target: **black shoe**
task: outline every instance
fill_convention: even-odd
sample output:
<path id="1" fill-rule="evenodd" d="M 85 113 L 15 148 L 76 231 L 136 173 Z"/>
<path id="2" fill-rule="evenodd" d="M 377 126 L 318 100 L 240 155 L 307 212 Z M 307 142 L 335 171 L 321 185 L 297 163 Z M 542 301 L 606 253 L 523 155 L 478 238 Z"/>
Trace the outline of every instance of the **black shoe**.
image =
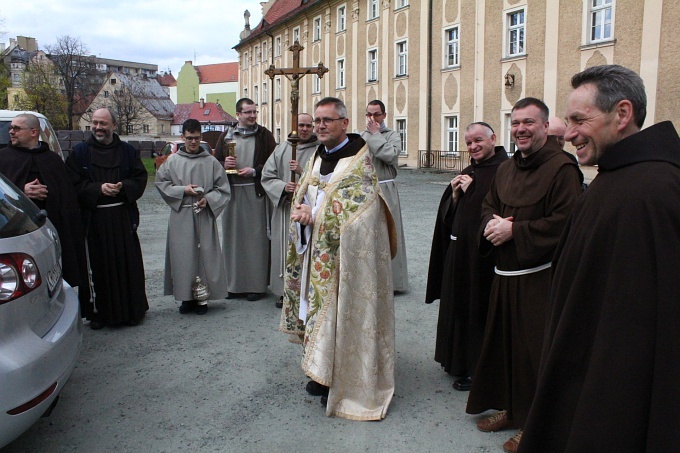
<path id="1" fill-rule="evenodd" d="M 91 322 L 90 320 L 90 328 L 93 330 L 98 330 L 102 329 L 105 325 L 103 322 L 97 321 L 92 320 Z"/>
<path id="2" fill-rule="evenodd" d="M 277 308 L 281 309 L 283 306 L 283 296 L 281 296 L 279 300 L 277 300 L 275 304 L 276 308 Z"/>
<path id="3" fill-rule="evenodd" d="M 322 406 L 327 406 L 327 399 L 328 399 L 327 395 L 322 395 L 320 401 Z"/>
<path id="4" fill-rule="evenodd" d="M 202 304 L 204 305 L 197 305 L 194 311 L 198 315 L 205 315 L 208 311 L 208 305 L 206 304 Z"/>
<path id="5" fill-rule="evenodd" d="M 327 396 L 329 391 L 329 387 L 323 385 L 311 379 L 306 386 L 306 390 L 310 395 L 317 396 Z"/>
<path id="6" fill-rule="evenodd" d="M 138 325 L 142 322 L 143 318 L 143 317 L 135 319 L 130 319 L 124 322 L 125 325 L 128 326 L 133 327 Z"/>
<path id="7" fill-rule="evenodd" d="M 456 380 L 453 384 L 453 388 L 459 391 L 468 391 L 471 389 L 472 383 L 472 378 L 468 376 Z"/>
<path id="8" fill-rule="evenodd" d="M 184 301 L 182 302 L 180 307 L 179 308 L 179 313 L 182 314 L 187 314 L 192 312 L 196 309 L 197 303 L 196 301 L 192 300 L 188 301 Z"/>
<path id="9" fill-rule="evenodd" d="M 246 297 L 247 300 L 250 301 L 256 301 L 261 299 L 264 295 L 264 293 L 248 293 Z"/>

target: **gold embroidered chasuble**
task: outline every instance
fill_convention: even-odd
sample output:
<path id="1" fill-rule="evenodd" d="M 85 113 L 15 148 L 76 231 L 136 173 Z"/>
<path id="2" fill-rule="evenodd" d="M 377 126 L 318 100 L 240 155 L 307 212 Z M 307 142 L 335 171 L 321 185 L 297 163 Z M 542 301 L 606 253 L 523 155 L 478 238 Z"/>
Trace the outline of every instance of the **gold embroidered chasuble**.
<path id="1" fill-rule="evenodd" d="M 305 374 L 317 382 L 330 387 L 326 414 L 356 420 L 379 420 L 385 417 L 394 392 L 394 311 L 391 260 L 397 252 L 396 232 L 392 218 L 383 199 L 367 147 L 365 145 L 355 156 L 340 159 L 329 181 L 325 183 L 320 176 L 320 159 L 317 154 L 309 162 L 293 200 L 294 204 L 302 203 L 306 195 L 310 205 L 315 206 L 320 190 L 325 193 L 317 209 L 306 251 L 297 254 L 298 224 L 291 221 L 285 273 L 284 305 L 280 328 L 303 345 L 302 367 Z M 307 291 L 306 314 L 300 319 L 300 288 Z"/>

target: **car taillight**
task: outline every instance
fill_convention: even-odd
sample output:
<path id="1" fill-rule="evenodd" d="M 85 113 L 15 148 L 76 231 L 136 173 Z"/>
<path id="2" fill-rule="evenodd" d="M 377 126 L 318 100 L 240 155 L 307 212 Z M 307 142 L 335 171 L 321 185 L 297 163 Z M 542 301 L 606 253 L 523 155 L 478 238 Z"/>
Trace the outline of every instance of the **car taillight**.
<path id="1" fill-rule="evenodd" d="M 32 257 L 22 253 L 0 254 L 0 304 L 6 303 L 30 292 L 40 286 L 41 282 L 40 274 L 37 266 Z"/>

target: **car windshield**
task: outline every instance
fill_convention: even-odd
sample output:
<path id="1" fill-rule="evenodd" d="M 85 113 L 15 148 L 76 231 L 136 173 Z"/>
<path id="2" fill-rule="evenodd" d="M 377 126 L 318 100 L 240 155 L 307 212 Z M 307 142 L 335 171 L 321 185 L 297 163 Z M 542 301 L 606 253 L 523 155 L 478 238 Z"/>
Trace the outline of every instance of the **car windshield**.
<path id="1" fill-rule="evenodd" d="M 2 175 L 0 175 L 0 238 L 15 237 L 32 232 L 44 225 L 46 217 L 41 212 L 36 205 L 31 202 L 27 197 Z"/>

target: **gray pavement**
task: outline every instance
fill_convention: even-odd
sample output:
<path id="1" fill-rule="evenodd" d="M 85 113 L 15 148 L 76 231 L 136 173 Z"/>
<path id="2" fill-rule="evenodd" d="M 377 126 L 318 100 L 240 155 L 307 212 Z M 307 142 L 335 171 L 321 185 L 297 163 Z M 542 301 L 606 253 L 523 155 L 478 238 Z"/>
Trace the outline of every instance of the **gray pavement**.
<path id="1" fill-rule="evenodd" d="M 141 202 L 140 237 L 144 253 L 150 309 L 142 326 L 91 330 L 86 327 L 80 360 L 51 417 L 42 419 L 3 451 L 10 452 L 112 451 L 131 452 L 145 451 L 270 452 L 324 451 L 333 452 L 471 452 L 502 451 L 501 444 L 515 432 L 481 433 L 473 426 L 478 417 L 465 414 L 466 394 L 451 389 L 452 380 L 433 359 L 438 303 L 424 305 L 424 294 L 433 226 L 439 199 L 452 175 L 402 168 L 398 179 L 406 236 L 411 291 L 396 296 L 396 392 L 386 418 L 379 422 L 360 422 L 326 417 L 318 398 L 307 395 L 303 387 L 307 381 L 300 368 L 301 348 L 288 342 L 287 336 L 277 331 L 280 314 L 273 295 L 254 303 L 243 300 L 211 301 L 208 315 L 178 315 L 178 303 L 163 294 L 163 270 L 168 211 L 151 181 Z"/>

